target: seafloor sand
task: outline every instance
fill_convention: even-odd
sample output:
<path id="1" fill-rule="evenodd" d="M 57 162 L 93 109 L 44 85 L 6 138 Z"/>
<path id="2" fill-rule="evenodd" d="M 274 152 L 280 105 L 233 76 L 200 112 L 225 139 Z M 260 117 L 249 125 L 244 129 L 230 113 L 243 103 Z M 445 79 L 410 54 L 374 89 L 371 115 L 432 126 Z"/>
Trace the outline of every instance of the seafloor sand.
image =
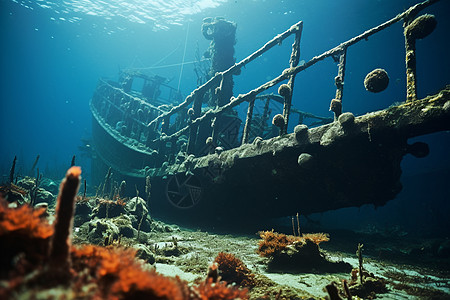
<path id="1" fill-rule="evenodd" d="M 172 232 L 152 232 L 145 237 L 147 246 L 155 255 L 157 272 L 169 276 L 177 276 L 189 282 L 205 278 L 206 271 L 219 252 L 226 252 L 231 253 L 242 260 L 252 272 L 256 274 L 259 284 L 249 291 L 252 299 L 265 296 L 274 299 L 279 295 L 280 299 L 321 298 L 327 295 L 324 289 L 326 285 L 333 281 L 341 283 L 343 279 L 350 280 L 350 274 L 344 273 L 324 273 L 319 270 L 311 269 L 311 272 L 301 273 L 278 273 L 268 272 L 266 265 L 267 259 L 259 256 L 256 251 L 258 247 L 259 236 L 238 236 L 214 234 L 200 231 L 176 230 Z M 377 299 L 450 299 L 450 284 L 449 271 L 444 269 L 439 271 L 433 270 L 433 264 L 428 264 L 429 267 L 424 266 L 424 262 L 417 261 L 417 265 L 404 263 L 405 259 L 396 260 L 379 259 L 364 257 L 364 268 L 370 273 L 387 280 L 388 293 L 382 294 L 377 294 Z M 359 265 L 355 254 L 331 250 L 323 250 L 329 260 L 346 262 L 355 267 Z M 339 245 L 339 241 L 333 244 L 333 234 L 330 242 L 322 243 L 321 248 L 332 249 Z M 124 239 L 122 243 L 135 244 L 130 240 Z M 394 248 L 395 245 L 385 245 L 380 246 Z M 173 245 L 176 238 L 177 247 Z"/>

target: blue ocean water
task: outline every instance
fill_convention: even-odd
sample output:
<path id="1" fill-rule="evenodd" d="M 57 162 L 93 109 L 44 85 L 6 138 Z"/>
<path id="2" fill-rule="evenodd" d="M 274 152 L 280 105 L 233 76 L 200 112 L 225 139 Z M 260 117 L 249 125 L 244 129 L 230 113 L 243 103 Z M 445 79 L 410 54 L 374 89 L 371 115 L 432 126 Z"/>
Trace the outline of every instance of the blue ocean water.
<path id="1" fill-rule="evenodd" d="M 170 84 L 188 95 L 197 85 L 193 64 L 197 51 L 204 52 L 209 44 L 200 31 L 203 18 L 221 16 L 237 24 L 236 59 L 241 60 L 276 35 L 300 20 L 304 21 L 301 49 L 301 59 L 306 61 L 360 33 L 391 18 L 417 2 L 416 0 L 340 1 L 273 0 L 123 1 L 58 1 L 4 0 L 0 2 L 1 38 L 0 123 L 2 140 L 0 167 L 1 173 L 7 175 L 14 155 L 19 156 L 18 171 L 24 173 L 30 168 L 36 156 L 40 155 L 39 167 L 46 174 L 63 174 L 74 154 L 78 164 L 83 166 L 84 178 L 90 179 L 90 157 L 80 148 L 90 143 L 92 118 L 88 104 L 100 77 L 117 79 L 120 69 L 132 67 L 170 78 Z M 344 111 L 350 111 L 357 115 L 381 109 L 405 99 L 404 41 L 402 24 L 398 24 L 348 49 L 344 96 Z M 447 17 L 450 7 L 449 1 L 441 1 L 424 11 L 437 15 L 437 29 L 425 40 L 417 42 L 419 98 L 434 93 L 450 82 L 450 59 L 448 55 L 450 21 Z M 440 174 L 449 174 L 450 162 L 447 149 L 450 144 L 450 133 L 444 132 L 418 139 L 430 143 L 431 154 L 423 160 L 407 157 L 404 161 L 404 176 L 423 176 L 420 199 L 416 195 L 415 202 L 436 201 L 433 210 L 444 205 L 440 200 L 450 199 L 444 185 Z M 300 110 L 331 117 L 328 106 L 335 93 L 334 78 L 337 72 L 337 66 L 330 58 L 297 75 L 293 105 Z M 241 75 L 235 77 L 235 94 L 244 93 L 282 72 L 288 66 L 292 40 L 289 39 L 244 69 Z M 368 72 L 380 66 L 388 71 L 391 81 L 387 90 L 379 94 L 370 94 L 364 90 L 363 79 Z M 425 215 L 414 206 L 413 219 Z M 416 193 L 409 189 L 401 193 L 407 198 Z M 439 171 L 436 178 L 423 175 L 431 171 Z M 423 221 L 436 219 L 431 211 Z"/>

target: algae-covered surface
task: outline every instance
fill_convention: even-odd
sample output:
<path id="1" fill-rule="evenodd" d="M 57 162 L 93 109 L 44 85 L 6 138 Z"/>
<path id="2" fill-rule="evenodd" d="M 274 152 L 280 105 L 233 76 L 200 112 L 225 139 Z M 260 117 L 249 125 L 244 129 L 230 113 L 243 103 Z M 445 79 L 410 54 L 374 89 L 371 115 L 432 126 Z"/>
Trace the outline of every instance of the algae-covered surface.
<path id="1" fill-rule="evenodd" d="M 254 235 L 241 235 L 219 234 L 203 231 L 194 231 L 172 225 L 165 225 L 166 230 L 171 232 L 156 232 L 144 233 L 144 239 L 140 238 L 140 243 L 146 247 L 151 252 L 155 262 L 152 266 L 160 273 L 167 276 L 178 276 L 182 279 L 191 282 L 201 281 L 205 278 L 209 266 L 214 262 L 214 258 L 221 252 L 234 254 L 240 260 L 255 274 L 257 284 L 249 289 L 250 299 L 302 299 L 306 298 L 321 299 L 328 295 L 324 287 L 334 282 L 341 286 L 343 280 L 351 281 L 351 272 L 325 272 L 319 268 L 312 268 L 308 271 L 294 272 L 272 271 L 268 270 L 268 263 L 270 259 L 258 255 L 258 244 L 261 240 L 256 232 Z M 357 239 L 368 240 L 367 247 L 372 247 L 376 249 L 367 249 L 368 255 L 364 255 L 364 269 L 386 283 L 387 290 L 383 293 L 376 293 L 376 299 L 448 299 L 450 295 L 450 271 L 442 266 L 450 266 L 449 259 L 434 259 L 429 257 L 424 248 L 427 241 L 414 241 L 408 240 L 398 241 L 364 234 L 336 232 L 336 237 L 331 236 L 330 242 L 320 243 L 321 251 L 328 261 L 335 262 L 344 262 L 350 264 L 354 268 L 358 267 L 358 259 L 355 253 L 357 244 L 353 243 L 355 247 L 354 251 L 347 248 Z M 134 239 L 125 239 L 121 240 L 121 244 L 131 246 L 138 242 Z M 417 266 L 417 262 L 421 254 L 413 252 L 420 249 L 422 245 L 423 261 Z M 78 242 L 82 241 L 83 237 L 78 235 Z M 372 254 L 379 252 L 378 257 Z"/>
<path id="2" fill-rule="evenodd" d="M 335 298 L 370 299 L 448 299 L 450 295 L 450 242 L 443 238 L 414 238 L 393 228 L 384 232 L 375 228 L 359 232 L 348 230 L 327 230 L 319 227 L 310 232 L 307 227 L 300 230 L 299 219 L 290 226 L 277 232 L 263 228 L 258 232 L 249 232 L 250 228 L 241 228 L 239 232 L 224 234 L 203 230 L 194 230 L 163 222 L 152 217 L 146 201 L 139 197 L 121 198 L 119 193 L 110 199 L 106 190 L 103 196 L 67 196 L 65 190 L 68 183 L 79 182 L 75 175 L 69 172 L 63 183 L 56 204 L 29 206 L 29 194 L 25 193 L 25 181 L 0 187 L 0 241 L 2 245 L 0 264 L 0 299 L 48 299 L 54 297 L 68 299 L 238 299 L 310 299 Z M 64 201 L 72 201 L 75 210 L 65 211 Z M 40 201 L 47 195 L 41 192 L 35 200 Z M 5 199 L 16 199 L 11 204 Z M 73 217 L 74 222 L 64 222 Z M 75 191 L 76 185 L 69 186 Z"/>

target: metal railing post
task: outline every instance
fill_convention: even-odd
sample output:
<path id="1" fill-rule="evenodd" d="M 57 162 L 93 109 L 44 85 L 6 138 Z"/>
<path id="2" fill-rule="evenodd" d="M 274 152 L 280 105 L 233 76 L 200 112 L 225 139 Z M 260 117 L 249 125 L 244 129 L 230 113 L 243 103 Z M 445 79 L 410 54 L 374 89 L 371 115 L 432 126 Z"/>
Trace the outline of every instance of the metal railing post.
<path id="1" fill-rule="evenodd" d="M 242 143 L 243 144 L 248 143 L 249 131 L 250 131 L 253 114 L 254 105 L 255 101 L 255 98 L 249 100 L 249 101 L 246 120 L 243 132 Z"/>
<path id="2" fill-rule="evenodd" d="M 288 125 L 291 106 L 294 86 L 294 82 L 296 74 L 294 72 L 289 78 L 288 85 L 290 89 L 290 93 L 285 96 L 285 100 L 283 110 L 283 116 L 285 121 L 285 125 L 283 129 L 283 134 L 287 133 L 287 129 Z M 303 23 L 298 23 L 296 30 L 294 43 L 292 45 L 292 50 L 290 60 L 290 68 L 296 67 L 298 65 L 300 56 L 300 43 L 303 26 Z"/>
<path id="3" fill-rule="evenodd" d="M 336 92 L 335 97 L 336 98 L 332 100 L 332 104 L 330 106 L 330 110 L 332 110 L 334 114 L 334 120 L 337 120 L 340 115 L 341 115 L 342 111 L 342 102 L 343 96 L 344 82 L 346 62 L 346 52 L 347 48 L 345 46 L 339 56 L 338 69 L 338 74 L 335 78 Z"/>

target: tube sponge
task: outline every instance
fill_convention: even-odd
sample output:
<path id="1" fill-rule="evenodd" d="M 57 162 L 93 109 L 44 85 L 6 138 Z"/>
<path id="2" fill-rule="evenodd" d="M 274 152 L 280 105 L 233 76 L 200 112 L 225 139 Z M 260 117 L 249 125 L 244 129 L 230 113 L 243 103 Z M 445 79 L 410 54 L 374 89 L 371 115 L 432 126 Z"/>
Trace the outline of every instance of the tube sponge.
<path id="1" fill-rule="evenodd" d="M 65 179 L 61 182 L 59 195 L 57 201 L 55 227 L 54 234 L 51 243 L 49 257 L 49 262 L 52 268 L 61 268 L 61 271 L 65 271 L 69 272 L 71 263 L 70 256 L 71 237 L 75 202 L 76 196 L 79 188 L 81 177 L 81 167 L 73 166 L 67 171 Z"/>

